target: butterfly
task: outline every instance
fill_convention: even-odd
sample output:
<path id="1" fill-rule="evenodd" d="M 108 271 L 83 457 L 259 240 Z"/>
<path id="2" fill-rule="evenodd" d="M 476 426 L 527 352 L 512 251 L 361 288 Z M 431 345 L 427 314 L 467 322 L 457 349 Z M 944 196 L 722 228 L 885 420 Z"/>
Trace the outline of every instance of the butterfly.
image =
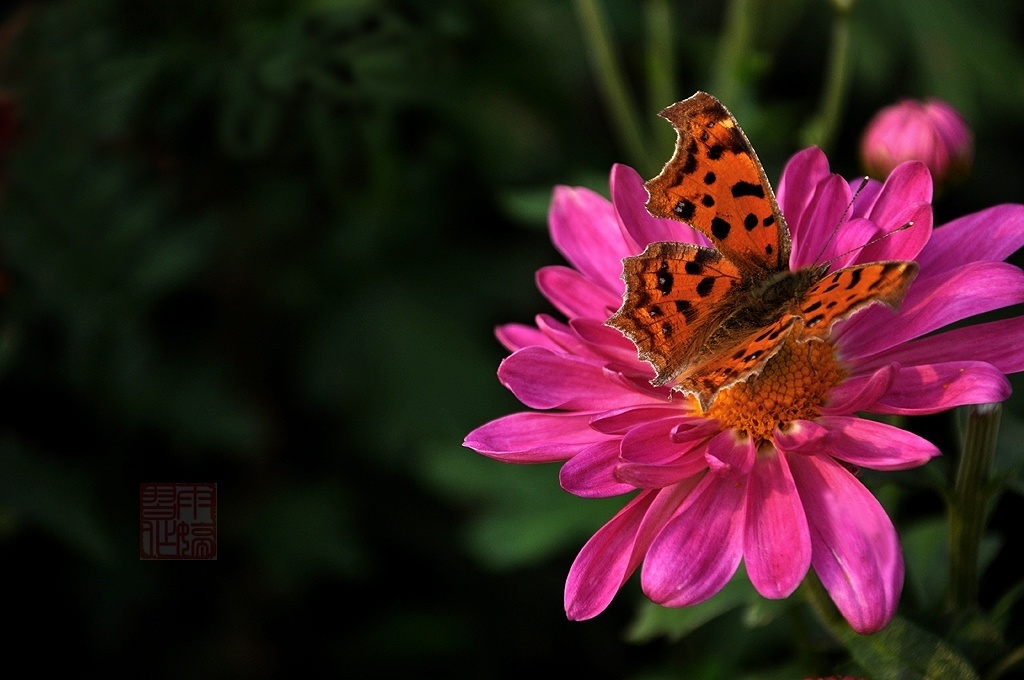
<path id="1" fill-rule="evenodd" d="M 790 232 L 762 166 L 735 118 L 716 98 L 702 91 L 659 112 L 677 131 L 676 151 L 659 175 L 645 184 L 649 197 L 646 207 L 651 216 L 678 219 L 702 233 L 715 245 L 713 249 L 689 243 L 652 242 L 640 255 L 623 259 L 623 277 L 626 287 L 621 308 L 606 322 L 634 342 L 640 358 L 653 366 L 656 375 L 651 384 L 693 394 L 706 411 L 720 391 L 759 373 L 791 336 L 798 342 L 827 339 L 834 323 L 877 301 L 897 310 L 918 271 L 913 261 L 888 261 L 856 265 L 830 272 L 827 263 L 790 270 Z"/>

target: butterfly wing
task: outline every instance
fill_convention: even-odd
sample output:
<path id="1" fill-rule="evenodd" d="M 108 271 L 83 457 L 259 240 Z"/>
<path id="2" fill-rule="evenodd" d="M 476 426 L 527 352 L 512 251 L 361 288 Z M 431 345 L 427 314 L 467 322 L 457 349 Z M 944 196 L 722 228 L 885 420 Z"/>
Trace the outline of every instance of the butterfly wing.
<path id="1" fill-rule="evenodd" d="M 715 97 L 699 91 L 690 98 L 668 107 L 658 114 L 670 121 L 677 133 L 675 153 L 659 175 L 645 184 L 650 197 L 646 208 L 653 216 L 673 218 L 687 223 L 709 237 L 722 254 L 748 276 L 787 269 L 790 251 L 789 231 L 763 169 L 752 147 L 731 113 Z"/>
<path id="2" fill-rule="evenodd" d="M 622 306 L 606 323 L 618 329 L 636 344 L 640 358 L 652 364 L 656 371 L 653 385 L 664 385 L 673 381 L 692 361 L 733 310 L 731 297 L 741 280 L 739 270 L 716 251 L 691 244 L 667 242 L 657 242 L 649 245 L 641 255 L 623 259 L 623 276 L 627 289 Z"/>
<path id="3" fill-rule="evenodd" d="M 752 332 L 737 343 L 710 349 L 702 359 L 689 367 L 678 378 L 676 389 L 696 396 L 705 412 L 720 391 L 761 371 L 767 361 L 777 353 L 796 326 L 797 317 L 787 314 L 765 327 Z"/>
<path id="4" fill-rule="evenodd" d="M 908 261 L 886 261 L 848 267 L 826 275 L 808 289 L 799 304 L 797 314 L 804 320 L 801 338 L 826 337 L 834 323 L 875 302 L 880 302 L 894 309 L 898 308 L 918 271 L 917 263 Z"/>

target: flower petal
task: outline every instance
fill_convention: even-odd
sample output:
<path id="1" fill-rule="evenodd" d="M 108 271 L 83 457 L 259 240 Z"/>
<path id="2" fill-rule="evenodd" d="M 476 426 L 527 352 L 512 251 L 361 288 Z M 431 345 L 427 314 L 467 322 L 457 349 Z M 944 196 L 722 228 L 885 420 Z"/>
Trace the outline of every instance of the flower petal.
<path id="1" fill-rule="evenodd" d="M 962 405 L 1001 402 L 1011 394 L 1011 387 L 1003 372 L 987 363 L 964 361 L 905 367 L 899 369 L 890 389 L 875 402 L 863 410 L 883 414 L 918 415 L 935 413 Z"/>
<path id="2" fill-rule="evenodd" d="M 809 521 L 812 550 L 812 565 L 840 611 L 855 630 L 862 634 L 874 632 L 885 626 L 895 613 L 904 578 L 903 561 L 895 529 L 879 503 L 847 469 L 826 456 L 790 456 L 788 460 Z"/>
<path id="3" fill-rule="evenodd" d="M 671 436 L 681 422 L 691 419 L 676 417 L 659 420 L 638 426 L 629 431 L 622 440 L 620 461 L 615 471 L 615 478 L 638 488 L 659 488 L 672 485 L 707 469 L 707 463 L 703 454 L 702 439 L 691 439 L 680 443 Z"/>
<path id="4" fill-rule="evenodd" d="M 571 413 L 539 413 L 530 411 L 515 413 L 489 422 L 475 429 L 465 437 L 464 445 L 484 455 L 507 462 L 520 463 L 540 463 L 567 460 L 585 448 L 608 437 L 588 427 L 591 414 L 583 412 Z"/>
<path id="5" fill-rule="evenodd" d="M 776 429 L 773 438 L 776 448 L 783 453 L 794 454 L 828 455 L 831 449 L 829 442 L 831 435 L 829 430 L 816 422 L 805 420 L 795 420 L 782 427 Z"/>
<path id="6" fill-rule="evenodd" d="M 805 512 L 787 463 L 786 457 L 775 451 L 758 454 L 747 484 L 747 507 L 744 537 L 744 558 L 749 578 L 756 589 L 763 597 L 777 599 L 789 596 L 805 577 L 811 561 L 811 541 Z"/>
<path id="7" fill-rule="evenodd" d="M 1024 246 L 1024 205 L 1005 204 L 992 207 L 957 219 L 935 229 L 929 242 L 917 259 L 923 271 L 945 271 L 973 261 L 1001 261 Z"/>
<path id="8" fill-rule="evenodd" d="M 757 447 L 749 436 L 739 434 L 738 430 L 730 429 L 722 432 L 709 441 L 705 454 L 706 460 L 711 469 L 732 478 L 748 474 L 753 466 Z"/>
<path id="9" fill-rule="evenodd" d="M 814 192 L 814 197 L 802 219 L 801 228 L 794 228 L 792 235 L 791 267 L 795 269 L 822 263 L 836 254 L 827 248 L 836 230 L 841 227 L 845 211 L 849 207 L 851 198 L 849 185 L 840 175 L 828 175 L 819 183 Z"/>
<path id="10" fill-rule="evenodd" d="M 640 560 L 634 549 L 640 527 L 646 513 L 657 496 L 657 492 L 642 492 L 632 500 L 607 523 L 592 536 L 582 549 L 571 566 L 565 587 L 564 604 L 569 620 L 584 620 L 594 617 L 606 608 L 622 585 L 634 571 Z"/>
<path id="11" fill-rule="evenodd" d="M 583 317 L 605 320 L 611 315 L 609 309 L 617 309 L 621 302 L 621 293 L 624 289 L 620 282 L 617 295 L 612 291 L 596 284 L 574 270 L 564 266 L 554 265 L 540 268 L 536 274 L 536 284 L 543 295 L 561 312 L 571 319 Z"/>
<path id="12" fill-rule="evenodd" d="M 522 324 L 511 323 L 502 325 L 495 329 L 495 335 L 502 345 L 513 352 L 526 346 L 541 346 L 553 350 L 560 349 L 557 344 L 537 328 L 533 326 L 529 326 Z"/>
<path id="13" fill-rule="evenodd" d="M 555 246 L 578 271 L 597 284 L 613 292 L 623 290 L 620 279 L 622 258 L 634 254 L 619 226 L 619 222 L 611 203 L 600 195 L 586 188 L 560 186 L 555 189 L 549 215 L 549 221 L 552 240 Z"/>
<path id="14" fill-rule="evenodd" d="M 671 404 L 656 404 L 610 410 L 597 415 L 591 420 L 590 426 L 600 432 L 608 434 L 624 434 L 635 427 L 656 420 L 679 415 L 679 409 Z"/>
<path id="15" fill-rule="evenodd" d="M 888 391 L 896 378 L 900 367 L 896 362 L 882 366 L 870 374 L 854 375 L 829 392 L 829 401 L 820 409 L 822 413 L 830 415 L 841 415 L 863 410 L 875 402 Z"/>
<path id="16" fill-rule="evenodd" d="M 711 597 L 725 585 L 735 572 L 742 557 L 746 488 L 745 479 L 729 480 L 710 472 L 705 476 L 654 540 L 644 560 L 641 576 L 642 588 L 649 598 L 662 605 L 675 607 L 692 605 Z"/>
<path id="17" fill-rule="evenodd" d="M 777 201 L 796 241 L 802 238 L 802 232 L 805 224 L 810 231 L 812 226 L 803 214 L 814 198 L 816 187 L 830 176 L 829 163 L 824 153 L 819 147 L 809 147 L 794 154 L 786 164 L 781 175 L 777 188 Z"/>
<path id="18" fill-rule="evenodd" d="M 1024 345 L 1019 341 L 1024 335 L 1024 315 L 982 324 L 976 324 L 913 340 L 868 359 L 862 359 L 859 363 L 865 368 L 869 369 L 883 362 L 895 362 L 912 365 L 958 361 L 982 361 L 991 364 L 1006 374 L 1024 371 Z"/>
<path id="19" fill-rule="evenodd" d="M 935 445 L 917 435 L 884 423 L 851 416 L 821 416 L 817 422 L 831 431 L 829 442 L 832 456 L 854 465 L 879 470 L 901 470 L 918 466 L 939 455 L 940 451 Z"/>
<path id="20" fill-rule="evenodd" d="M 647 245 L 654 242 L 667 241 L 694 243 L 707 246 L 709 242 L 703 235 L 690 227 L 674 220 L 654 217 L 646 209 L 646 203 L 649 197 L 644 185 L 644 181 L 636 170 L 626 165 L 615 164 L 611 174 L 611 189 L 612 201 L 623 230 L 634 243 L 635 254 L 642 252 Z"/>
<path id="21" fill-rule="evenodd" d="M 616 440 L 602 441 L 585 448 L 566 462 L 560 469 L 559 480 L 563 489 L 575 495 L 586 498 L 602 498 L 615 496 L 634 491 L 637 487 L 620 481 L 613 475 L 619 456 L 620 441 Z"/>
<path id="22" fill-rule="evenodd" d="M 630 387 L 617 375 L 592 362 L 575 357 L 559 355 L 546 348 L 530 346 L 519 350 L 503 360 L 498 370 L 498 379 L 526 405 L 538 409 L 562 408 L 573 410 L 595 411 L 650 402 L 650 397 Z"/>
<path id="23" fill-rule="evenodd" d="M 999 262 L 973 262 L 949 272 L 915 281 L 909 290 L 898 316 L 894 318 L 891 308 L 876 305 L 854 316 L 838 329 L 837 334 L 844 356 L 859 357 L 871 355 L 965 318 L 1024 301 L 1024 271 L 1010 264 Z M 879 328 L 887 328 L 886 332 L 879 332 Z"/>

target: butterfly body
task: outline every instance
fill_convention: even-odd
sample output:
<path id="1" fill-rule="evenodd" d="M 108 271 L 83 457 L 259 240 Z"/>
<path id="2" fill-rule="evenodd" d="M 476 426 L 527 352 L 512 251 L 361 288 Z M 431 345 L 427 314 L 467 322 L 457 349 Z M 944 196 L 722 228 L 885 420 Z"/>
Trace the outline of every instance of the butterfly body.
<path id="1" fill-rule="evenodd" d="M 897 308 L 918 269 L 914 262 L 878 262 L 829 272 L 826 264 L 790 270 L 790 233 L 759 160 L 733 117 L 718 100 L 700 91 L 692 97 L 661 112 L 677 130 L 676 152 L 659 176 L 645 183 L 650 197 L 646 207 L 653 216 L 681 220 L 706 235 L 716 248 L 673 242 L 653 242 L 640 255 L 623 259 L 623 278 L 627 286 L 621 308 L 606 322 L 634 341 L 640 358 L 651 363 L 657 373 L 652 384 L 665 385 L 696 396 L 706 410 L 719 391 L 758 373 L 792 334 L 798 342 L 826 339 L 833 324 L 875 301 Z"/>

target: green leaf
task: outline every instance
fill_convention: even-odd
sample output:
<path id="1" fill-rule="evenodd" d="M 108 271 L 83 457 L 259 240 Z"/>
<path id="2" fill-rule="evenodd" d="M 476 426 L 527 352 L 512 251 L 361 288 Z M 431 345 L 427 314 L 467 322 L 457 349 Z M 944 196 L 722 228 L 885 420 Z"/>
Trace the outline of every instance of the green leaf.
<path id="1" fill-rule="evenodd" d="M 636 618 L 632 623 L 626 633 L 627 640 L 634 643 L 645 643 L 659 637 L 665 637 L 674 642 L 683 638 L 714 619 L 732 610 L 761 599 L 754 590 L 744 572 L 740 570 L 720 592 L 706 601 L 694 606 L 678 608 L 667 608 L 648 601 L 643 604 Z"/>

